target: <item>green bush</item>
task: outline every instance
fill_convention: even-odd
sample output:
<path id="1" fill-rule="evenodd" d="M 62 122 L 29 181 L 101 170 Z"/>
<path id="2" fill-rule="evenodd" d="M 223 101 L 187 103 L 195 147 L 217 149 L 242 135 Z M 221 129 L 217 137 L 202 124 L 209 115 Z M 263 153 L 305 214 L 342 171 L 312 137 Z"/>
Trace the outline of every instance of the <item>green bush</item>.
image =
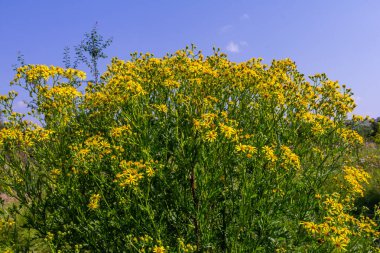
<path id="1" fill-rule="evenodd" d="M 37 238 L 44 238 L 53 251 L 166 252 L 297 252 L 325 252 L 345 250 L 366 252 L 373 247 L 373 240 L 378 235 L 377 224 L 363 216 L 351 216 L 354 200 L 363 193 L 363 186 L 369 177 L 362 169 L 352 167 L 348 160 L 363 141 L 357 133 L 345 127 L 346 116 L 355 106 L 349 89 L 342 88 L 322 74 L 311 77 L 309 82 L 298 72 L 294 63 L 287 59 L 273 62 L 269 67 L 256 58 L 242 63 L 234 63 L 218 52 L 207 58 L 188 49 L 156 59 L 151 55 L 133 55 L 130 61 L 114 59 L 98 83 L 81 87 L 85 74 L 81 71 L 50 66 L 28 65 L 19 68 L 13 82 L 30 93 L 30 113 L 39 123 L 24 120 L 23 115 L 13 112 L 11 104 L 16 94 L 0 97 L 6 119 L 5 126 L 0 133 L 1 154 L 0 159 L 3 169 L 0 174 L 0 184 L 8 194 L 17 198 L 27 227 L 34 230 Z"/>

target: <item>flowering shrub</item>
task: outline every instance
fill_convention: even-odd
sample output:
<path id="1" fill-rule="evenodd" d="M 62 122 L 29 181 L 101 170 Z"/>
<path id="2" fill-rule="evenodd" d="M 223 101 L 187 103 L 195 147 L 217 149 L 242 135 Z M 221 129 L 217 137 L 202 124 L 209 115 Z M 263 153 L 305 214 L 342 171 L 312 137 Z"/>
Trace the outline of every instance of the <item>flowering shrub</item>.
<path id="1" fill-rule="evenodd" d="M 355 106 L 350 90 L 329 79 L 323 74 L 312 76 L 308 82 L 290 59 L 273 61 L 271 65 L 264 65 L 259 58 L 240 63 L 230 62 L 225 55 L 218 52 L 208 58 L 187 48 L 162 58 L 156 58 L 149 54 L 141 55 L 133 54 L 130 62 L 114 58 L 99 82 L 81 86 L 86 75 L 82 71 L 49 66 L 27 65 L 18 69 L 13 84 L 23 87 L 30 95 L 30 115 L 39 120 L 39 125 L 26 120 L 23 115 L 13 112 L 12 105 L 16 93 L 1 97 L 1 104 L 7 119 L 4 128 L 0 130 L 0 161 L 3 168 L 0 174 L 2 190 L 17 198 L 24 211 L 27 226 L 35 230 L 38 237 L 45 238 L 53 251 L 170 252 L 269 252 L 335 250 L 367 251 L 374 247 L 374 239 L 378 236 L 376 220 L 361 216 L 353 216 L 353 200 L 362 194 L 368 175 L 360 168 L 353 167 L 349 159 L 363 140 L 356 132 L 345 127 L 346 116 Z"/>

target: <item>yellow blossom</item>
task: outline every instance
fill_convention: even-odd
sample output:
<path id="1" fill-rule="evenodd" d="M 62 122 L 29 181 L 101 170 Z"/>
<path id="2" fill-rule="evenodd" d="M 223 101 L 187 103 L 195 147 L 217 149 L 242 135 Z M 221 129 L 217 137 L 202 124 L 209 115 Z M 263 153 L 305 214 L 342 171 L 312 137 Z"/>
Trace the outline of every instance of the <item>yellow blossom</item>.
<path id="1" fill-rule="evenodd" d="M 209 142 L 214 142 L 216 139 L 218 135 L 216 131 L 214 130 L 210 130 L 212 131 L 208 131 L 205 136 L 205 140 Z"/>
<path id="2" fill-rule="evenodd" d="M 268 161 L 272 162 L 272 163 L 277 161 L 278 158 L 277 157 L 274 152 L 274 151 L 271 147 L 267 146 L 264 146 L 263 148 L 263 152 L 265 156 L 265 157 Z"/>
<path id="3" fill-rule="evenodd" d="M 156 253 L 165 253 L 166 251 L 164 247 L 162 246 L 154 246 L 153 248 L 153 252 Z"/>
<path id="4" fill-rule="evenodd" d="M 336 249 L 344 251 L 348 245 L 349 240 L 347 238 L 335 236 L 336 237 L 332 237 L 331 236 L 330 241 L 332 244 Z"/>
<path id="5" fill-rule="evenodd" d="M 236 134 L 236 130 L 232 127 L 226 125 L 222 123 L 219 124 L 220 130 L 224 135 L 225 137 L 229 139 Z"/>
<path id="6" fill-rule="evenodd" d="M 90 201 L 88 205 L 89 208 L 91 209 L 95 209 L 99 208 L 99 202 L 101 197 L 100 194 L 93 194 L 90 199 Z"/>

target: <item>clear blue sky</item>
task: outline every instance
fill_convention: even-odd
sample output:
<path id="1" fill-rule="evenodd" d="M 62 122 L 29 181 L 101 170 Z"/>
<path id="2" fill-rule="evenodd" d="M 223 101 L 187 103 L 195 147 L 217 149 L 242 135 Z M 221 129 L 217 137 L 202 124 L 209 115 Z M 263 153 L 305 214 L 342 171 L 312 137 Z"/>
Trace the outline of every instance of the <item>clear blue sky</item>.
<path id="1" fill-rule="evenodd" d="M 107 38 L 113 36 L 114 42 L 107 51 L 109 57 L 117 56 L 123 59 L 128 59 L 131 52 L 151 52 L 158 56 L 175 51 L 193 43 L 207 55 L 211 52 L 213 46 L 219 47 L 228 54 L 231 60 L 238 62 L 254 57 L 262 57 L 267 62 L 276 59 L 289 57 L 296 62 L 301 72 L 307 75 L 324 72 L 332 79 L 337 80 L 353 89 L 358 106 L 355 113 L 376 117 L 380 115 L 380 1 L 354 0 L 293 0 L 289 1 L 281 0 L 195 0 L 191 1 L 179 0 L 131 0 L 127 1 L 73 0 L 58 1 L 44 0 L 24 0 L 12 1 L 0 0 L 0 93 L 4 93 L 11 89 L 8 85 L 13 76 L 12 66 L 16 61 L 18 50 L 24 54 L 26 62 L 34 64 L 62 65 L 63 47 L 68 46 L 76 46 L 83 38 L 83 34 L 90 31 L 97 21 L 99 32 Z M 23 104 L 19 101 L 15 104 L 22 110 Z M 109 58 L 103 61 L 103 67 L 109 62 Z"/>

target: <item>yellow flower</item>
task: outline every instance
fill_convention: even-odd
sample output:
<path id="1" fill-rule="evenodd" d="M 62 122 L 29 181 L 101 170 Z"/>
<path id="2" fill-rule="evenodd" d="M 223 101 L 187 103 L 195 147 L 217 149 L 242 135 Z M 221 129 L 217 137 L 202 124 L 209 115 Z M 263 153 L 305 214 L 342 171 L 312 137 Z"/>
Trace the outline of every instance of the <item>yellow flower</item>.
<path id="1" fill-rule="evenodd" d="M 209 142 L 214 142 L 216 140 L 217 136 L 217 132 L 214 130 L 210 130 L 212 131 L 209 131 L 206 133 L 205 140 Z"/>
<path id="2" fill-rule="evenodd" d="M 239 144 L 235 146 L 235 150 L 238 152 L 242 152 L 240 151 L 244 152 L 246 148 L 246 145 L 244 145 L 240 143 Z"/>
<path id="3" fill-rule="evenodd" d="M 119 138 L 121 136 L 126 133 L 129 134 L 131 133 L 131 127 L 128 125 L 123 125 L 123 126 L 112 128 L 110 132 L 110 135 L 115 138 Z"/>
<path id="4" fill-rule="evenodd" d="M 220 123 L 219 126 L 221 131 L 225 136 L 225 137 L 229 139 L 234 135 L 236 134 L 236 130 L 233 128 L 229 126 L 227 126 L 222 123 Z"/>
<path id="5" fill-rule="evenodd" d="M 99 208 L 99 202 L 101 197 L 100 194 L 93 194 L 90 198 L 90 203 L 89 201 L 88 207 L 91 209 L 95 209 Z"/>
<path id="6" fill-rule="evenodd" d="M 152 161 L 144 163 L 141 161 L 137 162 L 129 161 L 124 160 L 120 162 L 120 167 L 123 171 L 119 173 L 116 175 L 116 179 L 113 181 L 118 183 L 120 187 L 124 187 L 129 186 L 133 187 L 138 185 L 140 181 L 144 178 L 144 174 L 149 177 L 150 177 L 154 176 L 155 172 L 155 170 L 151 167 L 153 162 L 158 164 L 158 161 Z"/>
<path id="7" fill-rule="evenodd" d="M 318 225 L 318 229 L 320 232 L 320 234 L 325 236 L 329 235 L 330 230 L 330 226 L 326 223 L 323 223 Z"/>
<path id="8" fill-rule="evenodd" d="M 308 232 L 314 234 L 318 233 L 318 225 L 312 222 L 301 222 L 301 223 Z"/>
<path id="9" fill-rule="evenodd" d="M 256 147 L 249 145 L 247 145 L 239 143 L 239 144 L 235 146 L 236 153 L 237 152 L 246 152 L 244 153 L 248 152 L 247 157 L 250 158 L 252 157 L 252 154 L 256 154 L 257 150 Z"/>
<path id="10" fill-rule="evenodd" d="M 148 176 L 148 177 L 152 177 L 153 176 L 155 172 L 154 171 L 151 167 L 148 167 L 146 172 Z"/>
<path id="11" fill-rule="evenodd" d="M 330 241 L 336 249 L 340 251 L 344 251 L 346 248 L 348 244 L 348 238 L 336 236 L 335 237 L 331 237 L 330 240 Z"/>
<path id="12" fill-rule="evenodd" d="M 53 178 L 55 178 L 61 174 L 61 170 L 56 168 L 54 170 L 53 168 L 50 172 Z"/>
<path id="13" fill-rule="evenodd" d="M 271 162 L 276 162 L 278 158 L 277 157 L 274 153 L 274 150 L 268 146 L 264 146 L 263 148 L 263 152 L 265 156 L 266 159 Z"/>
<path id="14" fill-rule="evenodd" d="M 195 130 L 199 130 L 201 127 L 201 122 L 198 120 L 195 119 L 194 118 L 193 123 Z"/>
<path id="15" fill-rule="evenodd" d="M 288 170 L 289 168 L 293 168 L 297 170 L 299 170 L 301 167 L 299 157 L 294 153 L 293 153 L 289 147 L 282 145 L 281 147 L 282 155 L 281 153 L 282 164 L 281 164 L 284 169 Z"/>
<path id="16" fill-rule="evenodd" d="M 154 104 L 156 105 L 151 105 L 159 111 L 159 112 L 166 113 L 168 112 L 168 109 L 166 105 L 164 104 Z"/>
<path id="17" fill-rule="evenodd" d="M 206 114 L 202 114 L 201 118 L 202 116 L 202 119 L 206 122 L 210 122 L 214 120 L 217 116 L 216 114 L 212 113 L 204 113 Z"/>
<path id="18" fill-rule="evenodd" d="M 153 248 L 153 252 L 156 253 L 165 253 L 166 251 L 164 247 L 162 246 L 154 246 Z"/>

